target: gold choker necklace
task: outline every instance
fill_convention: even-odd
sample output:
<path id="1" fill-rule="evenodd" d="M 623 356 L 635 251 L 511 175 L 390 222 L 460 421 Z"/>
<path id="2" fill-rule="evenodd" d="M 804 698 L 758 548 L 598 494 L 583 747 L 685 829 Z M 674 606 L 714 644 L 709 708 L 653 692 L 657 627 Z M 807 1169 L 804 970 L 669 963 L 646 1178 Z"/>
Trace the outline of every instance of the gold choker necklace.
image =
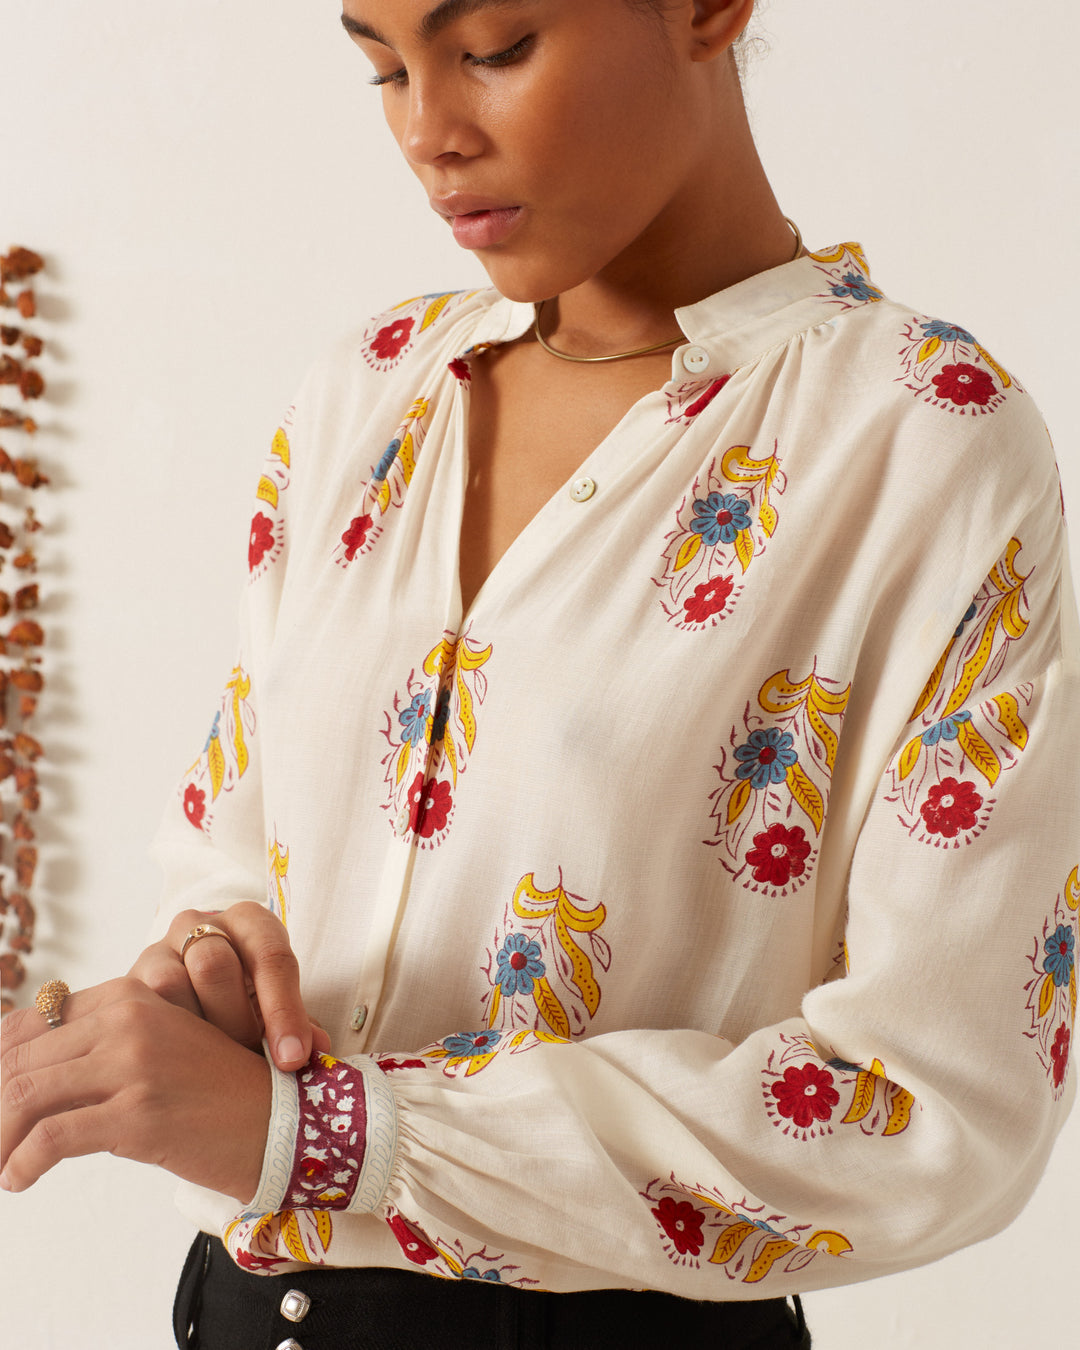
<path id="1" fill-rule="evenodd" d="M 659 343 L 615 354 L 593 357 L 576 356 L 561 351 L 551 346 L 544 338 L 540 330 L 540 321 L 545 300 L 536 306 L 533 327 L 534 334 L 540 346 L 551 355 L 565 361 L 580 363 L 598 363 L 622 360 L 647 354 L 680 344 L 686 340 L 683 334 Z M 795 222 L 785 216 L 785 220 L 795 235 L 796 245 L 791 261 L 795 261 L 800 256 L 803 246 L 802 234 Z"/>

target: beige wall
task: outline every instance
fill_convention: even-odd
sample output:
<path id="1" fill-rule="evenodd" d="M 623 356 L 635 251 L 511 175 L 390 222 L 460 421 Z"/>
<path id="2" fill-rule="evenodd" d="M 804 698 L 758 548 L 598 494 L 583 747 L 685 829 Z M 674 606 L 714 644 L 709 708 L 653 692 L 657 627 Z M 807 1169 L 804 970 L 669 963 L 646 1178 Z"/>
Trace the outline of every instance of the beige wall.
<path id="1" fill-rule="evenodd" d="M 374 310 L 418 292 L 467 284 L 478 277 L 397 163 L 361 58 L 338 31 L 335 4 L 296 0 L 44 0 L 0 0 L 0 101 L 5 129 L 0 157 L 0 248 L 17 241 L 45 251 L 51 419 L 39 442 L 54 477 L 47 538 L 51 685 L 39 725 L 50 754 L 45 809 L 51 821 L 30 987 L 55 974 L 85 985 L 127 968 L 152 912 L 157 880 L 144 848 L 175 777 L 197 753 L 232 646 L 233 605 L 244 571 L 248 492 L 266 443 L 305 365 L 319 349 Z M 1028 385 L 1055 431 L 1068 506 L 1080 515 L 1080 423 L 1072 317 L 1080 307 L 1075 53 L 1080 37 L 1075 5 L 1053 0 L 1021 9 L 1007 0 L 911 0 L 901 7 L 856 0 L 773 0 L 766 18 L 773 51 L 750 75 L 760 145 L 784 204 L 814 247 L 853 237 L 865 242 L 877 278 L 893 295 L 966 326 Z M 170 1207 L 171 1179 L 107 1156 L 67 1163 L 22 1197 L 0 1196 L 0 1327 L 9 1346 L 162 1350 L 169 1345 L 168 1299 L 189 1236 Z M 1033 1204 L 1005 1235 L 933 1267 L 807 1300 L 821 1350 L 971 1346 L 1000 1350 L 1065 1340 L 1080 1243 L 1080 1116 L 1073 1118 Z"/>

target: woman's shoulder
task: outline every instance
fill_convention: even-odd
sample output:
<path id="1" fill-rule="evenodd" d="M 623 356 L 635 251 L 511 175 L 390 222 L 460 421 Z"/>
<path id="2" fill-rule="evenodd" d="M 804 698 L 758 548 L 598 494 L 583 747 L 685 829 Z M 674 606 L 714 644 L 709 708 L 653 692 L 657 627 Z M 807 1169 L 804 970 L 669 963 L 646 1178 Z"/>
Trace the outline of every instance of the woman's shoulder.
<path id="1" fill-rule="evenodd" d="M 491 340 L 485 329 L 498 321 L 498 312 L 509 304 L 492 288 L 423 293 L 398 303 L 378 313 L 336 343 L 313 367 L 315 378 L 356 381 L 370 378 L 381 380 L 402 368 L 432 359 L 449 361 L 469 350 L 478 340 Z"/>

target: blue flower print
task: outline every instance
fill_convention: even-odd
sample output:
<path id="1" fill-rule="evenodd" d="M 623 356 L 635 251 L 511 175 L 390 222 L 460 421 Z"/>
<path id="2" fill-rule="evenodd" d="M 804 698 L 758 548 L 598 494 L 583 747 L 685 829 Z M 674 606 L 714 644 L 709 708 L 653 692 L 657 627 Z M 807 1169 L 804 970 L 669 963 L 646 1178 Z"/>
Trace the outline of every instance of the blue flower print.
<path id="1" fill-rule="evenodd" d="M 431 744 L 436 745 L 443 739 L 449 715 L 450 701 L 450 689 L 443 689 L 439 695 L 433 720 L 431 735 Z"/>
<path id="2" fill-rule="evenodd" d="M 944 342 L 953 342 L 962 341 L 975 346 L 975 339 L 967 330 L 940 320 L 932 320 L 919 324 L 927 338 L 937 338 Z"/>
<path id="3" fill-rule="evenodd" d="M 735 749 L 735 758 L 740 761 L 736 771 L 736 778 L 743 780 L 749 779 L 752 787 L 757 791 L 785 780 L 788 768 L 798 762 L 797 752 L 793 749 L 793 736 L 776 728 L 752 731 L 747 743 Z"/>
<path id="4" fill-rule="evenodd" d="M 401 446 L 400 439 L 394 438 L 387 447 L 374 469 L 372 476 L 372 482 L 380 482 L 384 481 L 397 456 Z"/>
<path id="5" fill-rule="evenodd" d="M 490 1269 L 482 1273 L 474 1267 L 467 1267 L 462 1272 L 462 1278 L 467 1279 L 478 1279 L 490 1282 L 497 1282 L 501 1283 L 501 1276 L 497 1270 Z"/>
<path id="6" fill-rule="evenodd" d="M 545 964 L 540 960 L 541 949 L 538 943 L 521 933 L 511 932 L 505 939 L 496 959 L 496 979 L 504 996 L 512 996 L 518 993 L 532 994 L 534 980 L 543 977 L 545 973 Z"/>
<path id="7" fill-rule="evenodd" d="M 399 711 L 398 720 L 403 729 L 403 738 L 415 747 L 425 738 L 426 726 L 430 708 L 430 689 L 413 696 L 410 706 Z"/>
<path id="8" fill-rule="evenodd" d="M 212 742 L 220 737 L 220 723 L 221 715 L 220 711 L 215 714 L 210 731 L 203 749 L 204 754 L 208 751 Z"/>
<path id="9" fill-rule="evenodd" d="M 704 500 L 696 499 L 693 505 L 693 519 L 690 527 L 692 532 L 700 535 L 707 546 L 714 546 L 720 542 L 731 544 L 739 532 L 750 528 L 749 504 L 735 495 L 712 492 Z"/>
<path id="10" fill-rule="evenodd" d="M 882 293 L 874 287 L 864 278 L 856 273 L 846 273 L 842 279 L 842 283 L 834 284 L 831 288 L 831 293 L 839 298 L 851 298 L 855 300 L 864 302 L 882 299 Z"/>
<path id="11" fill-rule="evenodd" d="M 1065 987 L 1069 982 L 1074 963 L 1075 934 L 1070 926 L 1061 924 L 1050 937 L 1045 940 L 1044 947 L 1046 957 L 1043 964 L 1044 971 L 1052 976 L 1055 987 Z"/>
<path id="12" fill-rule="evenodd" d="M 931 725 L 922 735 L 922 741 L 925 746 L 934 746 L 941 741 L 955 741 L 958 737 L 960 725 L 971 721 L 971 713 L 965 710 L 960 710 Z"/>
<path id="13" fill-rule="evenodd" d="M 441 1042 L 444 1048 L 453 1058 L 471 1058 L 492 1052 L 501 1038 L 502 1033 L 496 1030 L 487 1030 L 480 1032 L 462 1032 L 447 1037 Z"/>
<path id="14" fill-rule="evenodd" d="M 973 600 L 954 633 L 954 639 L 958 639 L 962 634 L 966 626 L 975 616 L 977 612 L 977 603 Z"/>

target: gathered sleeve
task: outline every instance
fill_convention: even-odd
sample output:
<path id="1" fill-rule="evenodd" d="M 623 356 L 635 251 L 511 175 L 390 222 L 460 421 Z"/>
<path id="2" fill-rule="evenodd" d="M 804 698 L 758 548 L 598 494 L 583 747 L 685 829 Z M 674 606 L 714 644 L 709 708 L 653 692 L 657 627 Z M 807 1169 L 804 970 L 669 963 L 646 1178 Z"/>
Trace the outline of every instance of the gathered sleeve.
<path id="1" fill-rule="evenodd" d="M 288 1251 L 290 1214 L 369 1213 L 388 1222 L 406 1264 L 448 1276 L 467 1274 L 560 1290 L 594 1287 L 655 1288 L 698 1299 L 757 1299 L 857 1281 L 924 1263 L 998 1231 L 1017 1214 L 1041 1174 L 1072 1095 L 1067 1071 L 1076 997 L 1077 845 L 1080 665 L 1063 521 L 1044 498 L 1009 537 L 987 579 L 940 626 L 950 636 L 941 658 L 915 673 L 925 684 L 915 706 L 898 710 L 891 753 L 871 770 L 846 877 L 847 933 L 833 973 L 805 994 L 799 1016 L 754 1030 L 737 1044 L 699 1029 L 613 1031 L 570 1043 L 543 1032 L 458 1032 L 426 1047 L 348 1059 L 317 1055 L 300 1075 L 275 1074 L 275 1109 L 260 1193 L 226 1232 L 231 1247 L 259 1236 L 265 1250 Z M 335 1260 L 328 1225 L 325 1260 Z"/>

